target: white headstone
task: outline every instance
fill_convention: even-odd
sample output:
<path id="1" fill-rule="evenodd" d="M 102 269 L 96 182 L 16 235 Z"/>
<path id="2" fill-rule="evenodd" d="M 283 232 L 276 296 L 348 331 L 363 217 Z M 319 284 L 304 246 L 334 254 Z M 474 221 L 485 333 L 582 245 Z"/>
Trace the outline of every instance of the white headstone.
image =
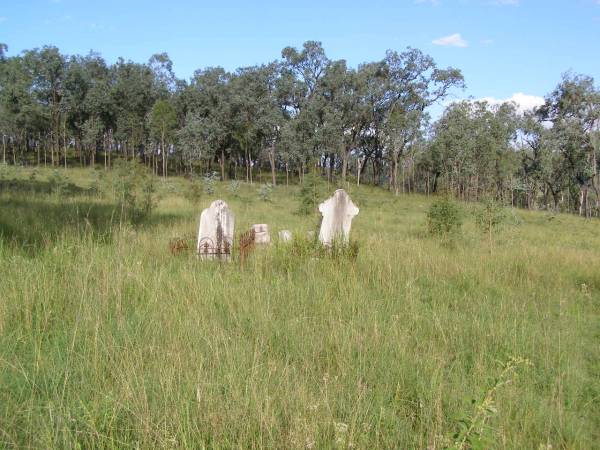
<path id="1" fill-rule="evenodd" d="M 226 202 L 220 200 L 216 200 L 206 209 L 202 211 L 200 218 L 200 222 L 197 245 L 197 249 L 198 253 L 202 259 L 212 259 L 229 260 L 231 257 L 234 235 L 234 216 Z"/>
<path id="2" fill-rule="evenodd" d="M 292 235 L 291 231 L 287 230 L 282 230 L 278 232 L 279 241 L 282 242 L 288 242 L 292 240 Z"/>
<path id="3" fill-rule="evenodd" d="M 358 214 L 359 210 L 354 204 L 346 192 L 342 189 L 337 189 L 332 197 L 319 205 L 319 210 L 323 216 L 319 234 L 319 241 L 325 245 L 330 246 L 334 240 L 341 240 L 348 243 L 352 219 Z"/>
<path id="4" fill-rule="evenodd" d="M 254 224 L 251 228 L 255 233 L 255 244 L 270 244 L 270 236 L 267 224 Z"/>

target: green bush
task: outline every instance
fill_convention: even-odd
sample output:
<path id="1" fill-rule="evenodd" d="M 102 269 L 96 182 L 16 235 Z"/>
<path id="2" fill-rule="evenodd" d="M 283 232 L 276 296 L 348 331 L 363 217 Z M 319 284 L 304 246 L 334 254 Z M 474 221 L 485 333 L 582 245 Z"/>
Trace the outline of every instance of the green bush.
<path id="1" fill-rule="evenodd" d="M 112 173 L 112 180 L 113 194 L 118 206 L 121 222 L 127 221 L 135 225 L 139 224 L 150 216 L 155 206 L 155 199 L 156 187 L 154 179 L 145 167 L 130 161 L 120 160 L 115 162 L 114 169 Z"/>
<path id="2" fill-rule="evenodd" d="M 107 185 L 106 172 L 101 169 L 95 168 L 91 170 L 92 175 L 91 176 L 91 181 L 89 191 L 88 191 L 90 195 L 101 197 L 107 189 Z"/>
<path id="3" fill-rule="evenodd" d="M 298 210 L 299 214 L 308 215 L 316 212 L 321 196 L 321 185 L 322 183 L 320 177 L 313 171 L 305 175 L 303 183 L 300 189 L 299 196 L 300 205 Z"/>
<path id="4" fill-rule="evenodd" d="M 202 197 L 203 193 L 203 188 L 199 180 L 195 177 L 191 177 L 186 183 L 183 194 L 186 199 L 192 204 L 195 205 L 199 203 Z"/>
<path id="5" fill-rule="evenodd" d="M 462 213 L 460 207 L 452 200 L 446 196 L 434 201 L 431 205 L 427 214 L 427 225 L 429 233 L 432 235 L 444 238 L 455 236 L 460 232 L 462 224 Z"/>
<path id="6" fill-rule="evenodd" d="M 216 183 L 219 178 L 217 172 L 210 172 L 206 174 L 205 175 L 203 179 L 204 188 L 204 192 L 208 195 L 212 195 L 215 193 L 216 189 Z"/>
<path id="7" fill-rule="evenodd" d="M 240 184 L 241 183 L 237 180 L 231 180 L 229 186 L 228 185 L 228 190 L 232 196 L 237 197 L 239 196 Z"/>
<path id="8" fill-rule="evenodd" d="M 49 184 L 50 192 L 60 197 L 67 193 L 70 187 L 70 183 L 68 178 L 63 173 L 58 170 L 54 170 L 48 179 Z"/>
<path id="9" fill-rule="evenodd" d="M 492 198 L 485 198 L 483 201 L 481 206 L 475 211 L 475 220 L 477 225 L 481 232 L 487 235 L 490 243 L 492 243 L 493 234 L 498 231 L 507 220 L 508 216 L 506 211 L 502 204 Z"/>
<path id="10" fill-rule="evenodd" d="M 262 201 L 269 201 L 270 199 L 273 188 L 271 184 L 270 183 L 267 183 L 260 186 L 258 193 L 259 197 Z"/>

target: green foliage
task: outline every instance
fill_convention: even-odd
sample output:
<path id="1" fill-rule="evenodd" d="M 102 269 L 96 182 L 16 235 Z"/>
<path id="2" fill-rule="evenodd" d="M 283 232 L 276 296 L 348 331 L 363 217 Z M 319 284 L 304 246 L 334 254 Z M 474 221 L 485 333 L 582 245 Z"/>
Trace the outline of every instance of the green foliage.
<path id="1" fill-rule="evenodd" d="M 196 205 L 200 202 L 203 192 L 203 187 L 200 181 L 196 177 L 192 177 L 185 183 L 184 192 L 184 196 L 191 204 Z"/>
<path id="2" fill-rule="evenodd" d="M 458 204 L 447 196 L 436 199 L 432 202 L 427 214 L 427 225 L 429 233 L 432 235 L 444 238 L 450 238 L 460 233 L 462 222 L 462 211 Z"/>
<path id="3" fill-rule="evenodd" d="M 316 214 L 318 206 L 322 197 L 323 182 L 317 174 L 315 170 L 314 170 L 304 176 L 304 180 L 299 192 L 299 203 L 298 213 L 302 215 Z"/>
<path id="4" fill-rule="evenodd" d="M 62 170 L 54 170 L 48 179 L 49 187 L 51 192 L 59 197 L 60 197 L 67 193 L 71 185 L 68 178 Z"/>
<path id="5" fill-rule="evenodd" d="M 502 387 L 513 382 L 518 375 L 517 370 L 523 366 L 532 366 L 531 362 L 527 359 L 519 357 L 517 358 L 511 357 L 507 362 L 502 365 L 502 369 L 500 373 L 495 379 L 493 385 L 488 389 L 480 400 L 472 399 L 471 402 L 475 409 L 473 413 L 466 415 L 457 421 L 458 429 L 453 436 L 454 443 L 447 450 L 482 450 L 490 448 L 495 441 L 495 430 L 489 426 L 489 422 L 498 412 L 496 401 L 498 390 Z"/>
<path id="6" fill-rule="evenodd" d="M 324 246 L 316 237 L 316 235 L 304 235 L 300 233 L 295 233 L 291 242 L 278 243 L 275 247 L 275 251 L 269 263 L 273 270 L 281 270 L 285 272 L 292 270 L 296 270 L 309 261 L 324 260 L 338 264 L 352 263 L 356 261 L 360 248 L 359 242 L 355 240 L 351 240 L 347 243 L 342 240 L 335 241 L 329 246 Z"/>
<path id="7" fill-rule="evenodd" d="M 115 164 L 112 175 L 112 184 L 114 197 L 117 203 L 119 212 L 120 222 L 129 222 L 134 225 L 139 225 L 150 216 L 155 205 L 155 200 L 156 186 L 154 178 L 148 172 L 145 167 L 130 161 L 119 160 Z"/>
<path id="8" fill-rule="evenodd" d="M 215 193 L 216 189 L 216 184 L 219 179 L 218 173 L 213 171 L 213 172 L 206 173 L 203 178 L 203 181 L 204 193 L 208 195 L 212 195 Z"/>
<path id="9" fill-rule="evenodd" d="M 177 119 L 176 112 L 171 103 L 165 100 L 159 100 L 153 105 L 150 115 L 150 126 L 155 138 L 160 139 L 168 138 L 177 124 Z"/>
<path id="10" fill-rule="evenodd" d="M 270 201 L 273 188 L 273 187 L 270 183 L 266 183 L 261 185 L 258 191 L 258 195 L 261 201 Z"/>
<path id="11" fill-rule="evenodd" d="M 8 181 L 13 179 L 16 174 L 16 167 L 12 165 L 6 164 L 0 164 L 0 183 L 3 185 Z"/>
<path id="12" fill-rule="evenodd" d="M 240 186 L 240 182 L 237 180 L 231 180 L 228 186 L 228 190 L 233 197 L 239 197 Z"/>
<path id="13" fill-rule="evenodd" d="M 189 251 L 172 257 L 168 242 L 175 236 L 193 244 L 198 224 L 198 208 L 182 199 L 179 193 L 165 194 L 145 227 L 119 226 L 113 195 L 93 198 L 83 189 L 64 199 L 44 191 L 16 190 L 19 182 L 29 186 L 29 168 L 21 169 L 0 197 L 0 293 L 0 418 L 3 446 L 11 448 L 297 448 L 414 449 L 476 446 L 480 440 L 488 449 L 597 448 L 599 382 L 596 375 L 600 351 L 596 335 L 600 303 L 600 239 L 595 222 L 560 213 L 550 222 L 545 213 L 523 211 L 516 241 L 500 241 L 491 256 L 485 243 L 475 239 L 456 249 L 414 236 L 432 199 L 422 196 L 397 196 L 365 185 L 353 189 L 352 198 L 367 198 L 353 223 L 352 237 L 361 243 L 356 259 L 335 256 L 337 252 L 319 248 L 305 232 L 314 228 L 315 217 L 294 214 L 294 189 L 274 189 L 272 202 L 255 201 L 257 186 L 242 184 L 240 198 L 228 198 L 238 233 L 267 216 L 272 233 L 287 228 L 306 242 L 257 247 L 242 271 L 237 264 L 212 264 L 200 261 Z M 518 380 L 497 363 L 508 361 L 511 354 L 530 359 L 534 366 L 519 365 Z M 69 178 L 80 187 L 89 186 L 92 170 L 71 169 Z M 44 186 L 51 169 L 41 168 L 38 183 Z M 182 186 L 188 181 L 173 177 L 171 183 Z"/>
<path id="14" fill-rule="evenodd" d="M 98 168 L 92 170 L 91 180 L 89 192 L 93 195 L 100 197 L 110 188 L 107 186 L 107 182 L 106 171 Z"/>
<path id="15" fill-rule="evenodd" d="M 504 223 L 509 219 L 506 211 L 502 204 L 490 197 L 489 198 L 484 199 L 481 206 L 475 211 L 475 220 L 479 229 L 488 236 L 490 243 L 492 239 L 492 235 L 500 229 Z"/>

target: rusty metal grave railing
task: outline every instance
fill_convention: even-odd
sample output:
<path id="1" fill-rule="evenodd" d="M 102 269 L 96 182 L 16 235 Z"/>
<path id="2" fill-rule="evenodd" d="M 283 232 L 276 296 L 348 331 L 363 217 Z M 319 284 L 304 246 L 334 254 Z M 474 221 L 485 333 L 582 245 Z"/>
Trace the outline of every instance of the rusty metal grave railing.
<path id="1" fill-rule="evenodd" d="M 217 229 L 216 243 L 209 237 L 205 237 L 201 239 L 198 245 L 198 255 L 203 259 L 207 259 L 230 260 L 233 244 L 230 239 L 224 236 L 220 224 Z"/>
<path id="2" fill-rule="evenodd" d="M 243 266 L 246 259 L 250 253 L 255 247 L 255 231 L 256 230 L 252 229 L 239 235 L 239 256 L 240 266 L 244 267 Z"/>

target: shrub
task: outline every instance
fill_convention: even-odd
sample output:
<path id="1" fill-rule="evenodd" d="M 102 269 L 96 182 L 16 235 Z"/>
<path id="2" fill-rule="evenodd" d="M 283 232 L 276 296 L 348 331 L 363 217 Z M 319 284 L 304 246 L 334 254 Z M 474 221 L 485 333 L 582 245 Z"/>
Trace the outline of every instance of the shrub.
<path id="1" fill-rule="evenodd" d="M 482 233 L 487 234 L 490 244 L 492 243 L 492 239 L 494 232 L 497 232 L 506 221 L 508 217 L 506 211 L 502 205 L 492 198 L 487 198 L 483 200 L 481 207 L 478 208 L 475 213 L 475 220 L 477 225 L 482 232 Z"/>
<path id="2" fill-rule="evenodd" d="M 98 196 L 102 196 L 102 194 L 106 189 L 107 179 L 106 181 L 105 171 L 96 168 L 92 170 L 92 177 L 91 175 L 92 180 L 90 185 L 89 192 L 92 195 Z"/>
<path id="3" fill-rule="evenodd" d="M 119 209 L 121 221 L 128 221 L 135 225 L 139 224 L 149 217 L 155 205 L 155 199 L 156 187 L 154 179 L 145 167 L 131 161 L 120 160 L 115 163 L 113 174 L 113 193 Z"/>
<path id="4" fill-rule="evenodd" d="M 191 203 L 195 205 L 199 203 L 202 197 L 203 191 L 202 186 L 199 180 L 195 177 L 191 177 L 186 183 L 183 194 L 186 199 Z"/>
<path id="5" fill-rule="evenodd" d="M 232 196 L 237 197 L 239 196 L 240 186 L 240 182 L 237 180 L 231 180 L 229 186 L 228 185 L 228 190 L 231 194 Z"/>
<path id="6" fill-rule="evenodd" d="M 303 184 L 300 189 L 299 196 L 300 205 L 298 211 L 300 214 L 307 215 L 315 213 L 321 197 L 321 181 L 318 175 L 314 171 L 305 175 Z"/>
<path id="7" fill-rule="evenodd" d="M 460 208 L 456 203 L 448 197 L 445 196 L 434 201 L 431 205 L 427 214 L 427 224 L 428 230 L 431 235 L 447 238 L 451 237 L 459 233 L 462 225 L 462 216 Z"/>
<path id="8" fill-rule="evenodd" d="M 60 197 L 66 193 L 70 186 L 68 178 L 59 171 L 55 169 L 48 179 L 50 192 Z"/>
<path id="9" fill-rule="evenodd" d="M 215 193 L 216 187 L 216 183 L 218 179 L 218 173 L 216 172 L 208 172 L 210 173 L 206 173 L 203 179 L 204 188 L 204 192 L 208 195 L 212 195 Z"/>
<path id="10" fill-rule="evenodd" d="M 272 192 L 273 186 L 269 183 L 268 183 L 261 185 L 261 186 L 258 192 L 259 198 L 263 201 L 269 201 Z"/>

